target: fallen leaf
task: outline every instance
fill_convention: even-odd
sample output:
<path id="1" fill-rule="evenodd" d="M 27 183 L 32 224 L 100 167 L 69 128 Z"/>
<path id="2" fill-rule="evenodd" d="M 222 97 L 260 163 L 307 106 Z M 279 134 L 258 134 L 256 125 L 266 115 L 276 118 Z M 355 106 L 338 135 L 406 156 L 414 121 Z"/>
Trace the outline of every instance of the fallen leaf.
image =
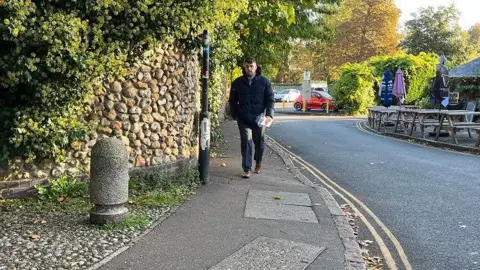
<path id="1" fill-rule="evenodd" d="M 227 167 L 226 163 L 222 163 L 221 166 L 223 167 Z"/>
<path id="2" fill-rule="evenodd" d="M 30 237 L 30 239 L 39 239 L 42 237 L 38 234 L 31 234 Z"/>
<path id="3" fill-rule="evenodd" d="M 74 266 L 72 264 L 67 262 L 67 263 L 62 264 L 62 267 L 65 269 L 70 269 Z"/>
<path id="4" fill-rule="evenodd" d="M 283 200 L 283 197 L 279 196 L 274 196 L 274 199 L 277 200 Z"/>
<path id="5" fill-rule="evenodd" d="M 46 220 L 43 220 L 39 223 L 44 224 L 48 223 L 47 222 Z"/>
<path id="6" fill-rule="evenodd" d="M 57 201 L 60 202 L 64 202 L 66 199 L 66 197 L 62 196 L 58 198 Z"/>

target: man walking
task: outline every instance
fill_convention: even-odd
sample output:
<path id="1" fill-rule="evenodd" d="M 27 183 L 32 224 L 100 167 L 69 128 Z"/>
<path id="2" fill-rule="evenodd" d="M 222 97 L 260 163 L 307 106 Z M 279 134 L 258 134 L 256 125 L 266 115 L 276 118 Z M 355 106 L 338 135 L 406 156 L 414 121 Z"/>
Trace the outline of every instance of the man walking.
<path id="1" fill-rule="evenodd" d="M 233 81 L 229 100 L 231 115 L 237 121 L 241 138 L 241 146 L 243 178 L 249 178 L 251 174 L 253 145 L 255 146 L 255 151 L 254 160 L 256 161 L 255 172 L 260 174 L 264 147 L 264 137 L 265 127 L 257 125 L 257 119 L 263 115 L 266 119 L 266 123 L 271 122 L 273 118 L 274 110 L 274 96 L 270 81 L 264 76 L 262 76 L 262 71 L 254 59 L 247 59 L 244 64 L 242 76 Z"/>

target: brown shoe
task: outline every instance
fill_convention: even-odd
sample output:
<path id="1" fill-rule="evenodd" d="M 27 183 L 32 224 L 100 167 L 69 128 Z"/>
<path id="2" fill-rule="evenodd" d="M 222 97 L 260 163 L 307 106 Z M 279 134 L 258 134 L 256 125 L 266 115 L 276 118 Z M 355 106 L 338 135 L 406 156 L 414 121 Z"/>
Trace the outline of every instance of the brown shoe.
<path id="1" fill-rule="evenodd" d="M 243 173 L 242 178 L 248 179 L 248 177 L 249 179 L 251 175 L 250 171 L 247 171 Z"/>
<path id="2" fill-rule="evenodd" d="M 260 174 L 261 170 L 262 169 L 261 164 L 256 164 L 255 171 L 254 169 L 255 173 Z"/>

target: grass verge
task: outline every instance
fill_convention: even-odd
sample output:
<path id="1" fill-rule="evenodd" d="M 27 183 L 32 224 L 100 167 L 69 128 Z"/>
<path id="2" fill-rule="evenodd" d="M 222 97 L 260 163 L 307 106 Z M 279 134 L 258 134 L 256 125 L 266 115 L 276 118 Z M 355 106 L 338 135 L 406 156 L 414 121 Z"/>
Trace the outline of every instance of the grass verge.
<path id="1" fill-rule="evenodd" d="M 110 231 L 123 230 L 128 229 L 132 230 L 143 229 L 147 228 L 149 224 L 149 220 L 148 216 L 144 215 L 129 215 L 124 221 L 117 223 L 108 222 L 104 225 L 100 227 L 100 229 Z"/>
<path id="2" fill-rule="evenodd" d="M 188 167 L 180 169 L 173 173 L 159 172 L 161 173 L 143 173 L 131 178 L 129 184 L 129 200 L 127 206 L 130 210 L 140 210 L 148 208 L 161 208 L 178 205 L 182 204 L 192 192 L 199 182 L 198 177 L 198 173 L 194 168 Z M 24 213 L 34 213 L 46 216 L 53 213 L 62 213 L 68 215 L 68 213 L 81 213 L 88 214 L 92 207 L 88 195 L 86 184 L 80 186 L 77 179 L 64 177 L 57 182 L 51 181 L 51 185 L 46 187 L 38 187 L 38 194 L 34 197 L 16 199 L 0 200 L 0 212 L 6 212 L 19 214 Z M 147 227 L 150 220 L 148 216 L 144 215 L 139 215 L 132 213 L 127 219 L 120 223 L 116 224 L 111 223 L 99 228 L 108 230 L 125 229 L 143 229 Z"/>

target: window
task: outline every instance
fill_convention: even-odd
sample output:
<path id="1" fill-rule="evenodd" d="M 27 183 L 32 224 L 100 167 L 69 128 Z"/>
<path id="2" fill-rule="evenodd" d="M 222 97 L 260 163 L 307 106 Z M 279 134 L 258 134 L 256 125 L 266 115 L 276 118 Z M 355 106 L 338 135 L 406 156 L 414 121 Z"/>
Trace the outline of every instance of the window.
<path id="1" fill-rule="evenodd" d="M 321 92 L 320 94 L 323 98 L 332 99 L 334 98 L 328 93 L 326 92 Z"/>

